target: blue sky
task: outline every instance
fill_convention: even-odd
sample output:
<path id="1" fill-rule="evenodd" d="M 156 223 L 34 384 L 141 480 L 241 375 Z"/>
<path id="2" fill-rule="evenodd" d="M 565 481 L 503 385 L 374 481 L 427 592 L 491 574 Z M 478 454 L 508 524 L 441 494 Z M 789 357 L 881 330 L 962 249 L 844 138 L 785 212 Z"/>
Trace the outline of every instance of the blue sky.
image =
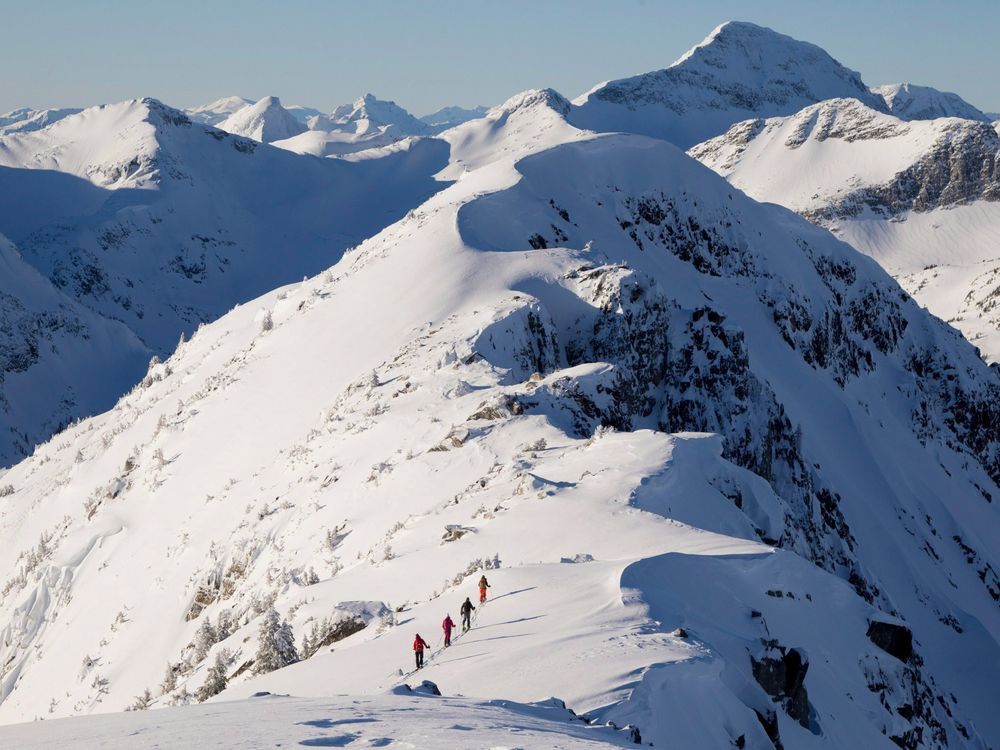
<path id="1" fill-rule="evenodd" d="M 860 71 L 869 85 L 906 80 L 957 92 L 982 109 L 1000 112 L 1000 46 L 994 41 L 1000 25 L 1000 0 L 685 0 L 532 0 L 428 0 L 424 2 L 396 0 L 241 0 L 0 0 L 0 113 L 21 106 L 79 106 L 149 95 L 183 108 L 232 94 L 254 98 L 275 93 L 287 104 L 305 104 L 328 110 L 369 90 L 421 115 L 447 104 L 494 104 L 525 88 L 549 86 L 572 98 L 600 81 L 664 67 L 726 19 L 749 20 L 822 46 L 845 65 Z"/>

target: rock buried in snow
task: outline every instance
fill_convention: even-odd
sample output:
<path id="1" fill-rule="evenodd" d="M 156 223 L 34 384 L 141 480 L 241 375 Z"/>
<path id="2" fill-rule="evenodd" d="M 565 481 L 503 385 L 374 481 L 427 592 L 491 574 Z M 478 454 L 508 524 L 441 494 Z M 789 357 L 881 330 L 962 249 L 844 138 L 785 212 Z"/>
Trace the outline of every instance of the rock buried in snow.
<path id="1" fill-rule="evenodd" d="M 395 687 L 391 690 L 392 694 L 399 695 L 407 695 L 418 694 L 438 696 L 442 695 L 437 685 L 433 682 L 429 680 L 423 680 L 418 686 L 412 687 L 408 684 L 403 684 Z"/>
<path id="2" fill-rule="evenodd" d="M 901 625 L 876 621 L 871 621 L 866 636 L 879 648 L 902 661 L 907 661 L 912 654 L 912 632 L 906 627 Z"/>
<path id="3" fill-rule="evenodd" d="M 446 527 L 445 533 L 442 538 L 444 542 L 456 541 L 469 533 L 475 533 L 476 529 L 472 527 L 468 527 L 460 525 L 448 524 Z"/>
<path id="4" fill-rule="evenodd" d="M 679 638 L 687 638 L 688 634 L 686 630 L 682 627 L 678 627 L 669 634 Z"/>
<path id="5" fill-rule="evenodd" d="M 579 553 L 570 558 L 564 557 L 560 559 L 560 562 L 566 564 L 574 564 L 591 562 L 595 561 L 592 555 L 584 553 Z"/>

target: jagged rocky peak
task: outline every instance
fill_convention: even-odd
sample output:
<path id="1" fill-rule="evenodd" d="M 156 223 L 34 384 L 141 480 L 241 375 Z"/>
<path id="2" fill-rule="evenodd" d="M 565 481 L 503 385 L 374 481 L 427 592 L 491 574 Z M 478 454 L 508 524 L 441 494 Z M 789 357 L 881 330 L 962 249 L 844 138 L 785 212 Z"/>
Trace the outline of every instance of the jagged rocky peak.
<path id="1" fill-rule="evenodd" d="M 575 101 L 574 121 L 589 129 L 629 131 L 666 139 L 686 148 L 723 132 L 734 123 L 752 117 L 767 117 L 791 114 L 812 103 L 832 98 L 853 97 L 878 110 L 886 109 L 883 100 L 868 89 L 858 73 L 846 67 L 817 46 L 750 23 L 730 21 L 716 28 L 709 36 L 665 69 L 601 84 Z"/>
<path id="2" fill-rule="evenodd" d="M 986 122 L 992 121 L 989 116 L 954 93 L 941 91 L 935 88 L 906 83 L 899 83 L 873 87 L 872 91 L 883 99 L 890 112 L 900 118 L 907 120 L 926 120 L 944 117 L 955 117 Z"/>
<path id="3" fill-rule="evenodd" d="M 333 130 L 348 131 L 361 135 L 379 130 L 392 132 L 397 135 L 420 135 L 427 132 L 427 125 L 393 101 L 379 99 L 371 93 L 366 93 L 352 103 L 339 106 L 329 115 L 329 121 Z"/>
<path id="4" fill-rule="evenodd" d="M 307 131 L 307 126 L 281 106 L 280 98 L 274 96 L 268 96 L 239 110 L 218 124 L 219 129 L 263 142 L 269 142 L 286 139 Z"/>

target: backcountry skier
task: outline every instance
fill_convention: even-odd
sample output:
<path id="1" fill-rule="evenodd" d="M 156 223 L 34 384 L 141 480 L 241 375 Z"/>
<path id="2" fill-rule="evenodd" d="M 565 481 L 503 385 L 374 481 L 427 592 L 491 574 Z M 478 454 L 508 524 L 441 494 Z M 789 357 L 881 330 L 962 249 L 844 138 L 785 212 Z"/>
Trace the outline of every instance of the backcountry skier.
<path id="1" fill-rule="evenodd" d="M 461 619 L 463 632 L 468 631 L 471 626 L 471 614 L 475 609 L 468 596 L 465 601 L 461 606 Z"/>
<path id="2" fill-rule="evenodd" d="M 444 632 L 444 646 L 447 647 L 451 645 L 451 637 L 452 631 L 455 626 L 455 624 L 448 613 L 442 624 L 442 628 Z"/>
<path id="3" fill-rule="evenodd" d="M 490 586 L 485 575 L 482 575 L 479 581 L 480 600 L 479 600 L 481 604 L 485 603 L 486 599 L 486 591 Z"/>
<path id="4" fill-rule="evenodd" d="M 430 648 L 426 641 L 417 633 L 413 645 L 413 649 L 415 654 L 416 668 L 418 669 L 422 668 L 424 661 L 424 650 Z"/>

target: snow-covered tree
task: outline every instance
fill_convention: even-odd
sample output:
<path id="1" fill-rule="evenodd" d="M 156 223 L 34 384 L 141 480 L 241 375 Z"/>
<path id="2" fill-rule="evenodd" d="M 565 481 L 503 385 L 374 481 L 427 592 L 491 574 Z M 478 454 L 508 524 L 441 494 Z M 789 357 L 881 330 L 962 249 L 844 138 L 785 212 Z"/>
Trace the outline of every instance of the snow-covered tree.
<path id="1" fill-rule="evenodd" d="M 147 710 L 154 699 L 148 688 L 144 690 L 142 695 L 136 697 L 134 703 L 127 707 L 125 711 L 134 711 Z"/>
<path id="2" fill-rule="evenodd" d="M 222 692 L 227 686 L 228 682 L 226 674 L 228 669 L 229 659 L 229 654 L 226 649 L 222 649 L 217 653 L 215 661 L 208 671 L 205 682 L 197 692 L 197 698 L 199 702 L 203 702 L 209 698 Z"/>
<path id="3" fill-rule="evenodd" d="M 196 633 L 194 643 L 195 648 L 194 653 L 195 662 L 200 662 L 205 659 L 213 645 L 218 642 L 218 635 L 216 630 L 211 623 L 210 619 L 206 616 L 201 625 Z"/>
<path id="4" fill-rule="evenodd" d="M 234 623 L 232 615 L 229 610 L 224 609 L 220 611 L 217 620 L 216 628 L 217 642 L 223 641 L 230 636 L 235 628 L 236 623 Z"/>
<path id="5" fill-rule="evenodd" d="M 291 626 L 287 621 L 283 621 L 279 629 L 277 635 L 277 647 L 281 662 L 281 666 L 285 666 L 299 661 L 299 656 L 296 648 L 293 631 Z"/>
<path id="6" fill-rule="evenodd" d="M 178 668 L 175 664 L 168 663 L 166 669 L 165 674 L 160 686 L 161 694 L 165 695 L 171 692 L 176 688 Z"/>
<path id="7" fill-rule="evenodd" d="M 270 672 L 293 663 L 299 660 L 292 629 L 286 621 L 282 622 L 276 610 L 271 606 L 264 615 L 260 626 L 258 648 L 254 668 L 255 674 L 262 674 Z"/>

